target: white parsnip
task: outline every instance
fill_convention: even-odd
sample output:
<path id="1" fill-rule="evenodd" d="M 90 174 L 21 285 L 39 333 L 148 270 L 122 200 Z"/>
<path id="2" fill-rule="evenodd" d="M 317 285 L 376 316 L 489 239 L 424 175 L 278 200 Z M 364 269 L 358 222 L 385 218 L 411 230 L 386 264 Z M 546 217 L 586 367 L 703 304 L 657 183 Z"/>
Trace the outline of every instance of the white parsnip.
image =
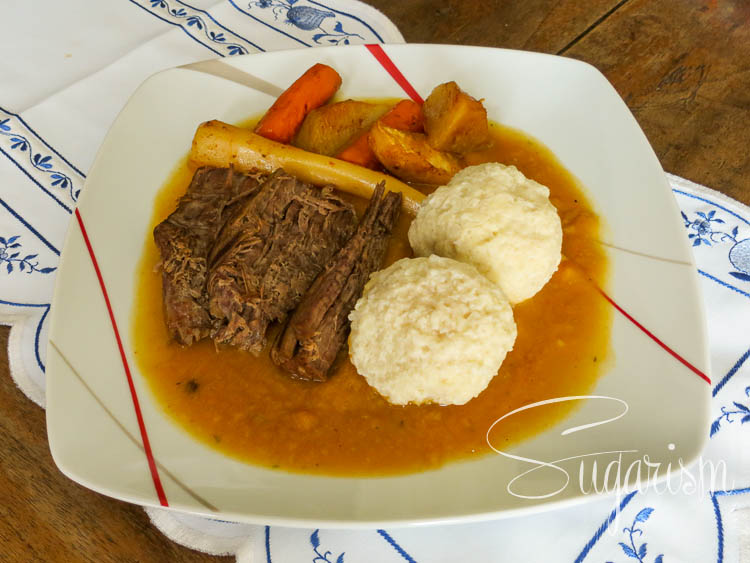
<path id="1" fill-rule="evenodd" d="M 333 185 L 345 192 L 369 199 L 378 183 L 384 180 L 386 190 L 403 193 L 403 208 L 415 215 L 425 195 L 391 176 L 331 157 L 316 154 L 288 145 L 279 143 L 260 136 L 247 129 L 240 128 L 217 120 L 202 123 L 195 132 L 189 160 L 197 166 L 234 167 L 241 171 L 260 171 L 269 173 L 281 168 L 303 181 L 316 185 Z"/>

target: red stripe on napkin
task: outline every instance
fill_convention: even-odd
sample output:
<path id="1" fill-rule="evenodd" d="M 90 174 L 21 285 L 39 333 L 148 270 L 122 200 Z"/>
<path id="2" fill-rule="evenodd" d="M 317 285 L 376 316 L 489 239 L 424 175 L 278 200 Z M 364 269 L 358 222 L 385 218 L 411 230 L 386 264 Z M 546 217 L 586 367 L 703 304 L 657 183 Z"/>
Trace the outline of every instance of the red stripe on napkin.
<path id="1" fill-rule="evenodd" d="M 379 44 L 367 44 L 366 47 L 370 52 L 412 100 L 420 104 L 425 102 L 404 76 L 385 52 Z"/>
<path id="2" fill-rule="evenodd" d="M 711 385 L 711 381 L 709 377 L 681 356 L 662 341 L 621 307 L 610 297 L 602 289 L 597 286 L 599 292 L 613 307 L 667 352 L 681 363 L 707 382 Z"/>
<path id="3" fill-rule="evenodd" d="M 105 302 L 116 340 L 128 383 L 134 408 L 147 461 L 157 495 L 162 506 L 169 506 L 158 472 L 151 448 L 141 411 L 137 394 L 114 315 L 102 275 L 79 210 L 75 208 L 75 213 L 81 232 L 95 270 Z"/>
<path id="4" fill-rule="evenodd" d="M 598 291 L 612 306 L 661 347 L 672 356 L 700 377 L 710 384 L 711 382 L 710 378 L 668 346 L 617 304 L 614 300 L 605 293 L 602 289 L 597 286 Z M 365 45 L 370 52 L 393 78 L 415 102 L 423 103 L 422 99 L 416 91 L 384 51 L 380 45 L 374 44 L 369 44 Z"/>

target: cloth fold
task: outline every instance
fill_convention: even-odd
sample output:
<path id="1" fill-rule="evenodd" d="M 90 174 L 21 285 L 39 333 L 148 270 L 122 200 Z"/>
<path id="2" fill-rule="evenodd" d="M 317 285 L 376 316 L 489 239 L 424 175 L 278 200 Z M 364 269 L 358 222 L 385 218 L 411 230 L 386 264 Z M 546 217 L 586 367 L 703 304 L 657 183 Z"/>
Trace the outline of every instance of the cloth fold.
<path id="1" fill-rule="evenodd" d="M 177 0 L 123 0 L 105 5 L 78 0 L 57 3 L 47 0 L 35 3 L 17 2 L 3 8 L 8 23 L 1 39 L 9 55 L 0 62 L 3 85 L 0 91 L 0 322 L 12 326 L 8 352 L 12 377 L 28 397 L 43 407 L 45 348 L 54 278 L 66 230 L 88 170 L 107 129 L 134 89 L 149 75 L 159 70 L 215 57 L 272 50 L 355 43 L 403 42 L 401 34 L 385 16 L 366 4 L 350 0 L 200 0 L 190 4 Z M 720 472 L 697 481 L 693 490 L 635 492 L 615 499 L 596 500 L 579 507 L 477 524 L 359 531 L 300 529 L 239 524 L 157 509 L 145 509 L 155 526 L 175 542 L 209 553 L 235 556 L 238 561 L 438 561 L 457 560 L 496 561 L 737 561 L 749 551 L 750 491 L 750 335 L 750 209 L 718 193 L 670 174 L 669 180 L 681 211 L 685 234 L 693 246 L 706 306 L 714 380 L 710 443 L 699 462 Z M 33 37 L 34 49 L 18 48 Z"/>

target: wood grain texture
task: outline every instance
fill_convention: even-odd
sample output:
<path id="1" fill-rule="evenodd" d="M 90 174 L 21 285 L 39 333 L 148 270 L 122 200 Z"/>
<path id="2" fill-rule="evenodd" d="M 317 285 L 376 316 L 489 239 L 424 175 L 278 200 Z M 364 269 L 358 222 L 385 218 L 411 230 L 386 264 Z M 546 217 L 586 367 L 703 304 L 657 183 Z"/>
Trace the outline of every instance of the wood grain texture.
<path id="1" fill-rule="evenodd" d="M 585 60 L 600 69 L 613 84 L 631 109 L 650 141 L 665 170 L 709 186 L 750 205 L 750 62 L 750 3 L 744 0 L 728 1 L 709 0 L 704 2 L 631 0 L 567 51 L 566 55 Z"/>
<path id="2" fill-rule="evenodd" d="M 380 10 L 397 25 L 408 43 L 430 43 L 474 45 L 529 50 L 554 53 L 561 49 L 618 4 L 618 0 L 589 0 L 582 2 L 575 0 L 531 0 L 520 2 L 513 0 L 449 0 L 445 1 L 421 0 L 394 2 L 387 0 L 372 0 L 367 2 Z"/>
<path id="3" fill-rule="evenodd" d="M 166 539 L 150 522 L 142 508 L 102 496 L 70 481 L 55 466 L 48 448 L 44 411 L 25 397 L 15 385 L 9 375 L 6 354 L 0 360 L 0 484 L 0 561 L 17 562 L 123 562 L 161 563 L 166 561 L 199 562 L 227 560 L 227 558 L 211 557 L 182 547 Z M 9 331 L 8 327 L 0 327 L 0 348 L 6 351 Z"/>
<path id="4" fill-rule="evenodd" d="M 490 0 L 370 0 L 371 4 L 383 11 L 399 28 L 408 42 L 468 44 L 561 53 L 594 64 L 612 82 L 636 116 L 666 170 L 705 184 L 750 205 L 750 3 L 745 0 L 530 0 L 525 2 Z M 51 561 L 142 562 L 227 560 L 203 555 L 175 545 L 156 531 L 140 508 L 103 497 L 69 481 L 53 465 L 46 440 L 44 412 L 22 395 L 10 380 L 6 355 L 0 356 L 0 490 L 0 561 Z M 8 328 L 0 328 L 0 346 L 7 347 Z"/>

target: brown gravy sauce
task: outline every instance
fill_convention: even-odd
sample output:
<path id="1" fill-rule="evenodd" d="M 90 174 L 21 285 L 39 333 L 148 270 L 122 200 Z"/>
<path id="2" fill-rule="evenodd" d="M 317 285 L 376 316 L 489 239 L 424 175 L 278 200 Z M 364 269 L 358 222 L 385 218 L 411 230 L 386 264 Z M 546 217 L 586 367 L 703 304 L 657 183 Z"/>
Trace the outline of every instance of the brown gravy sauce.
<path id="1" fill-rule="evenodd" d="M 578 184 L 545 146 L 520 132 L 492 124 L 493 147 L 469 156 L 470 164 L 493 161 L 516 165 L 526 176 L 548 186 L 563 223 L 563 255 L 567 257 L 549 283 L 537 295 L 513 308 L 519 331 L 514 348 L 487 389 L 464 406 L 391 406 L 358 375 L 344 350 L 325 384 L 292 380 L 272 363 L 266 351 L 258 357 L 232 349 L 217 350 L 209 339 L 185 349 L 169 341 L 163 318 L 160 274 L 154 271 L 159 258 L 150 230 L 147 234 L 137 275 L 132 324 L 134 352 L 138 369 L 171 419 L 197 439 L 226 454 L 254 464 L 291 471 L 335 475 L 384 475 L 419 471 L 437 467 L 449 461 L 485 455 L 490 451 L 485 437 L 494 420 L 521 406 L 550 398 L 587 394 L 605 369 L 612 312 L 587 277 L 602 285 L 606 282 L 607 259 L 598 241 L 600 221 Z M 568 403 L 532 409 L 506 419 L 492 430 L 493 446 L 504 447 L 536 434 L 564 418 L 575 405 Z M 168 215 L 187 186 L 193 173 L 183 160 L 159 192 L 154 203 L 152 228 Z M 412 217 L 403 213 L 387 254 L 386 265 L 411 253 L 406 234 Z M 367 202 L 351 198 L 360 214 Z"/>

